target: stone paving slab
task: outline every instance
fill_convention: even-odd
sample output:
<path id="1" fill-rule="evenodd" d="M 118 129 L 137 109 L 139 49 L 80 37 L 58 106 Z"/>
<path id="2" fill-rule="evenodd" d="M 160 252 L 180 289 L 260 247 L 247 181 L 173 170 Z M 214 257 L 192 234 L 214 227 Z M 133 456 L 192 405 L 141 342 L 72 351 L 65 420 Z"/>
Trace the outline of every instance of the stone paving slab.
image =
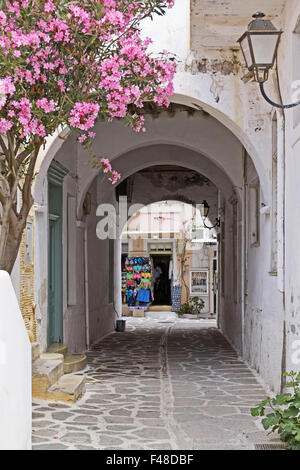
<path id="1" fill-rule="evenodd" d="M 42 450 L 119 450 L 149 450 L 254 449 L 254 444 L 268 439 L 258 419 L 250 416 L 250 408 L 265 397 L 266 393 L 247 366 L 242 362 L 220 332 L 216 329 L 214 321 L 177 319 L 172 313 L 167 319 L 165 311 L 162 322 L 159 318 L 128 318 L 126 332 L 113 334 L 107 337 L 87 353 L 89 369 L 86 373 L 86 393 L 76 404 L 53 403 L 34 399 L 33 408 L 33 449 Z"/>

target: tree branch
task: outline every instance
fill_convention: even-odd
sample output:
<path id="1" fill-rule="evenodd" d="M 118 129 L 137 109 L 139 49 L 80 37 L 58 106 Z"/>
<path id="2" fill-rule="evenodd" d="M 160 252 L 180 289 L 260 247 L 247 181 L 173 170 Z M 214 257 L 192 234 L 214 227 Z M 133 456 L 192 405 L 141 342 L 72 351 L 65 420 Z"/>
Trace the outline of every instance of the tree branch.
<path id="1" fill-rule="evenodd" d="M 7 148 L 3 139 L 1 135 L 0 136 L 0 145 L 3 151 L 3 152 L 7 158 L 9 157 L 8 152 L 8 148 Z"/>
<path id="2" fill-rule="evenodd" d="M 4 190 L 4 198 L 10 198 L 11 194 L 10 187 L 8 182 L 6 178 L 0 173 L 0 183 L 2 183 L 1 190 L 2 188 L 2 193 Z M 3 186 L 4 184 L 4 188 Z"/>
<path id="3" fill-rule="evenodd" d="M 32 150 L 31 150 L 27 148 L 23 151 L 16 157 L 16 162 L 17 160 L 18 165 L 21 165 L 27 157 L 31 154 Z"/>
<path id="4" fill-rule="evenodd" d="M 30 160 L 30 161 L 27 173 L 25 177 L 25 181 L 22 190 L 22 206 L 19 218 L 26 219 L 33 202 L 31 191 L 33 177 L 36 163 L 39 152 L 43 141 L 39 136 L 35 136 L 35 147 L 34 152 Z"/>

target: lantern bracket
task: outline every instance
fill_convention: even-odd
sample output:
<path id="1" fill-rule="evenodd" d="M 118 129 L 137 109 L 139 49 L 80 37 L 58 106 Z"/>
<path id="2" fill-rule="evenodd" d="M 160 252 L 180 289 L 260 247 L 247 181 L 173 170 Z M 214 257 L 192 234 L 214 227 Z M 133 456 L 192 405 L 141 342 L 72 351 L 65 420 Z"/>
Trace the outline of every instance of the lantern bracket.
<path id="1" fill-rule="evenodd" d="M 221 220 L 220 218 L 216 218 L 216 222 L 215 225 L 211 226 L 208 226 L 206 223 L 206 221 L 208 217 L 210 210 L 210 208 L 207 202 L 207 201 L 204 200 L 202 204 L 206 210 L 206 214 L 205 214 L 202 216 L 203 224 L 205 228 L 210 230 L 215 228 L 218 227 L 218 229 L 221 225 Z"/>
<path id="2" fill-rule="evenodd" d="M 285 105 L 278 104 L 272 101 L 267 95 L 264 88 L 264 82 L 260 80 L 259 84 L 262 95 L 267 102 L 273 106 L 282 109 L 289 109 L 297 106 L 300 105 L 300 100 L 294 103 Z"/>

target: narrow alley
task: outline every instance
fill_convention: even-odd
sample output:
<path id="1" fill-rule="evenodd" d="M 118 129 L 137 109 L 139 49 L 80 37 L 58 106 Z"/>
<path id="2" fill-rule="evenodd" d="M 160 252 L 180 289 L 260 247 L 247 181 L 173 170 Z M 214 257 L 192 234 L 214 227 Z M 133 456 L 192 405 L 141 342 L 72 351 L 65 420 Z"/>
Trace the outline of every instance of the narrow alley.
<path id="1" fill-rule="evenodd" d="M 243 450 L 254 449 L 256 444 L 267 441 L 267 437 L 256 418 L 251 417 L 250 408 L 266 396 L 266 392 L 258 382 L 251 371 L 238 357 L 227 341 L 216 328 L 214 320 L 184 320 L 169 312 L 148 314 L 147 318 L 127 318 L 126 332 L 110 334 L 88 353 L 88 367 L 85 371 L 87 392 L 81 400 L 74 404 L 56 403 L 34 400 L 33 409 L 33 449 L 40 450 L 56 449 L 69 450 L 140 450 L 144 449 L 197 450 Z"/>

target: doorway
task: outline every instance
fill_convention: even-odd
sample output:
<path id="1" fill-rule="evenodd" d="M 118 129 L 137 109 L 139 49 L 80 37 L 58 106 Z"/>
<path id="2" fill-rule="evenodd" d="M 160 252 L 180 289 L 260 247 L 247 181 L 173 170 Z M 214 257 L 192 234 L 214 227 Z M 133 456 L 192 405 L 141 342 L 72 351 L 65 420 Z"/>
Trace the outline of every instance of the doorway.
<path id="1" fill-rule="evenodd" d="M 169 255 L 151 255 L 153 270 L 153 288 L 154 298 L 153 305 L 167 306 L 171 305 L 171 291 L 169 273 L 170 268 L 171 256 Z"/>
<path id="2" fill-rule="evenodd" d="M 63 266 L 62 262 L 63 254 L 62 231 L 63 213 L 63 180 L 67 172 L 58 162 L 53 161 L 50 166 L 48 172 L 48 238 L 49 242 L 48 247 L 48 312 L 47 335 L 47 343 L 48 347 L 55 343 L 63 343 Z"/>
<path id="3" fill-rule="evenodd" d="M 62 212 L 62 187 L 49 183 L 49 242 L 48 285 L 48 346 L 54 343 L 61 343 L 63 338 L 62 307 Z"/>

